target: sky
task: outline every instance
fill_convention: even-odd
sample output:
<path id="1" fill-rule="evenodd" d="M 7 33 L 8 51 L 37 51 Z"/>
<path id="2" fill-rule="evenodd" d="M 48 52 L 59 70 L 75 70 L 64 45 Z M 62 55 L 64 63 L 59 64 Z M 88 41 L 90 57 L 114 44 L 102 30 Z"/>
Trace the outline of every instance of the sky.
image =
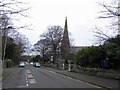
<path id="1" fill-rule="evenodd" d="M 33 30 L 23 30 L 25 29 L 18 31 L 23 34 L 28 38 L 32 45 L 34 45 L 39 40 L 39 36 L 46 31 L 48 26 L 51 25 L 60 25 L 63 29 L 64 27 L 65 21 L 65 17 L 67 17 L 68 25 L 68 30 L 72 35 L 73 40 L 74 38 L 74 45 L 77 46 L 89 46 L 94 45 L 95 41 L 95 39 L 93 31 L 94 30 L 96 25 L 102 25 L 106 22 L 99 21 L 99 24 L 98 21 L 98 12 L 100 11 L 100 7 L 97 2 L 99 2 L 99 0 L 26 0 L 31 8 L 32 9 L 28 10 L 28 14 L 30 15 L 30 18 L 25 19 L 24 22 L 32 25 L 29 27 Z"/>

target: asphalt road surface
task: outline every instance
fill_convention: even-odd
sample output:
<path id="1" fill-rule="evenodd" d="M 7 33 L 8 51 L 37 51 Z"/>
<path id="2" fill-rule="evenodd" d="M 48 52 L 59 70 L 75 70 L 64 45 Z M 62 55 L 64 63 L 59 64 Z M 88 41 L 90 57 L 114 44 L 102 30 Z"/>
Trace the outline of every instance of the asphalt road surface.
<path id="1" fill-rule="evenodd" d="M 31 66 L 33 65 L 27 65 L 29 66 L 25 66 L 24 68 L 16 68 L 15 72 L 14 72 L 8 77 L 4 80 L 3 81 L 2 86 L 3 84 L 2 88 L 100 88 L 100 87 L 87 83 L 84 82 L 76 79 L 74 79 L 70 77 L 59 74 L 50 70 L 45 69 L 41 67 L 42 68 L 38 68 Z"/>

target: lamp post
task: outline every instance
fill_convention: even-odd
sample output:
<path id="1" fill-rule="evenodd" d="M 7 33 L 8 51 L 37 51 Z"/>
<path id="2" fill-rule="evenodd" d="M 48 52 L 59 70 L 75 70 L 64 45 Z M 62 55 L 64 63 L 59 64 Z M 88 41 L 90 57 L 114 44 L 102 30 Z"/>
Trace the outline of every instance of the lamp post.
<path id="1" fill-rule="evenodd" d="M 72 61 L 68 60 L 68 70 L 70 73 L 71 69 L 71 62 Z"/>
<path id="2" fill-rule="evenodd" d="M 11 25 L 10 27 L 9 25 L 8 27 L 3 29 L 3 35 L 5 39 L 4 44 L 4 45 L 3 49 L 4 47 L 3 52 L 3 56 L 2 59 L 4 64 L 4 62 L 5 54 L 7 41 L 8 30 L 12 29 Z"/>
<path id="3" fill-rule="evenodd" d="M 2 30 L 0 30 L 0 66 L 3 66 L 2 65 Z M 0 68 L 1 68 L 2 67 L 0 67 Z"/>
<path id="4" fill-rule="evenodd" d="M 64 61 L 65 61 L 63 58 L 62 62 L 63 60 L 62 64 L 62 68 L 64 71 L 65 67 Z"/>

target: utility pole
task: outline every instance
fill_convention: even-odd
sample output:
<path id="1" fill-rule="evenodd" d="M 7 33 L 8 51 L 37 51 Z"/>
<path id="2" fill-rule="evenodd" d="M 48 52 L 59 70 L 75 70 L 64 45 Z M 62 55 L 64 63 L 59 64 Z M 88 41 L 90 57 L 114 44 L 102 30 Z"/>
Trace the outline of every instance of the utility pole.
<path id="1" fill-rule="evenodd" d="M 8 34 L 8 30 L 12 29 L 12 27 L 10 26 L 6 27 L 8 28 L 4 28 L 3 33 L 3 37 L 5 38 L 3 50 L 3 55 L 2 60 L 4 64 L 5 58 L 5 54 L 7 41 Z"/>
<path id="2" fill-rule="evenodd" d="M 0 75 L 1 75 L 2 75 L 3 70 L 2 69 L 2 30 L 0 28 Z M 1 76 L 0 77 L 0 81 L 2 81 L 2 77 L 3 76 Z M 2 82 L 0 84 L 0 88 L 2 88 Z"/>
<path id="3" fill-rule="evenodd" d="M 118 3 L 118 33 L 120 36 L 120 0 Z"/>

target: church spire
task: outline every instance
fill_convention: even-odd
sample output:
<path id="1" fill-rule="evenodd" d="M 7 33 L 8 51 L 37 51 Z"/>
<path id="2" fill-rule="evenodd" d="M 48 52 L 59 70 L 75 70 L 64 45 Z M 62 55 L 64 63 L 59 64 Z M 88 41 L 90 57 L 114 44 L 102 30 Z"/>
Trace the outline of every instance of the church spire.
<path id="1" fill-rule="evenodd" d="M 68 32 L 67 21 L 67 16 L 65 19 L 65 25 L 64 30 L 65 28 Z"/>
<path id="2" fill-rule="evenodd" d="M 67 62 L 69 60 L 70 46 L 69 38 L 68 31 L 67 18 L 66 16 L 64 29 L 63 38 L 61 44 L 61 54 L 63 59 Z"/>

